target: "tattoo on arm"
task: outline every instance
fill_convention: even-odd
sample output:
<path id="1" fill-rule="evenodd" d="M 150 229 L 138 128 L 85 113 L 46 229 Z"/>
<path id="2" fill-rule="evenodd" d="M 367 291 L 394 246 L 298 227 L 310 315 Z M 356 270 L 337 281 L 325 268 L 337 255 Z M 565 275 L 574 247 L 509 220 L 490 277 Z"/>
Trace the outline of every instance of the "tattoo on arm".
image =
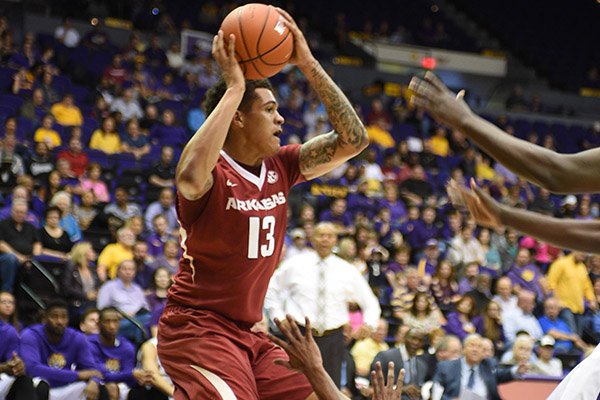
<path id="1" fill-rule="evenodd" d="M 300 152 L 300 164 L 302 167 L 302 172 L 309 171 L 320 165 L 325 164 L 331 161 L 338 147 L 338 136 L 334 132 L 318 136 L 303 145 Z"/>
<path id="2" fill-rule="evenodd" d="M 308 75 L 309 80 L 323 102 L 328 113 L 329 118 L 337 134 L 337 140 L 341 146 L 351 145 L 358 150 L 362 150 L 365 146 L 368 140 L 368 136 L 363 125 L 348 99 L 342 91 L 328 75 L 319 63 L 315 61 L 312 66 Z"/>

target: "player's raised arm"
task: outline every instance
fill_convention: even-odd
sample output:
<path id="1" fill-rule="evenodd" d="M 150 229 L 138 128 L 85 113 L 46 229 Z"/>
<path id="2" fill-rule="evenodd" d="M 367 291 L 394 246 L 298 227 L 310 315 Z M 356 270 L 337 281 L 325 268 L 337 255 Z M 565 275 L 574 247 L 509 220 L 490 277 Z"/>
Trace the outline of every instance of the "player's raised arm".
<path id="1" fill-rule="evenodd" d="M 289 62 L 295 64 L 307 78 L 311 86 L 318 94 L 326 109 L 334 130 L 329 133 L 317 136 L 303 145 L 300 154 L 300 170 L 307 179 L 315 178 L 328 172 L 361 152 L 368 145 L 369 141 L 367 132 L 351 104 L 342 91 L 328 75 L 317 60 L 313 56 L 302 33 L 290 15 L 279 7 L 278 10 L 286 20 L 286 24 L 294 36 L 294 52 Z"/>
<path id="2" fill-rule="evenodd" d="M 213 183 L 211 173 L 217 162 L 231 124 L 245 91 L 245 82 L 243 74 L 235 56 L 235 39 L 232 34 L 228 39 L 229 44 L 225 44 L 223 32 L 219 31 L 218 35 L 214 37 L 212 51 L 213 56 L 219 65 L 227 88 L 223 96 L 204 123 L 193 136 L 185 147 L 178 163 L 176 173 L 176 185 L 180 193 L 188 200 L 194 200 L 199 198 L 211 188 Z"/>
<path id="3" fill-rule="evenodd" d="M 557 193 L 571 193 L 596 192 L 600 191 L 600 149 L 593 149 L 574 154 L 561 154 L 512 136 L 473 113 L 464 101 L 453 93 L 431 72 L 427 72 L 422 80 L 414 76 L 409 86 L 413 93 L 411 101 L 414 105 L 424 108 L 434 119 L 450 128 L 460 130 L 491 156 L 512 171 L 530 181 Z"/>

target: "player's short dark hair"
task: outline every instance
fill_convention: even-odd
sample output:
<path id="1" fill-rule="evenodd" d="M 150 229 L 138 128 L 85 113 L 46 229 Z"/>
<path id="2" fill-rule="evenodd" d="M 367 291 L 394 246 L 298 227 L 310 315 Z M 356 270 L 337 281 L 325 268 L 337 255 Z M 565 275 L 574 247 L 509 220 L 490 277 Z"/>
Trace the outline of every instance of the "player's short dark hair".
<path id="1" fill-rule="evenodd" d="M 56 308 L 67 310 L 68 313 L 68 305 L 64 300 L 60 299 L 54 299 L 50 301 L 46 304 L 45 314 L 46 313 L 47 314 L 51 312 L 54 309 L 58 309 Z"/>
<path id="2" fill-rule="evenodd" d="M 260 80 L 246 80 L 246 86 L 243 98 L 238 109 L 246 112 L 250 107 L 252 103 L 256 98 L 255 89 L 260 88 L 265 88 L 275 92 L 270 82 L 266 79 Z M 205 96 L 205 101 L 204 110 L 207 118 L 211 114 L 225 93 L 227 86 L 222 77 L 219 81 L 208 90 Z"/>
<path id="3" fill-rule="evenodd" d="M 121 314 L 117 308 L 112 306 L 108 307 L 106 307 L 100 310 L 99 313 L 99 320 L 102 321 L 104 317 L 104 315 L 108 312 L 114 312 L 121 316 Z"/>

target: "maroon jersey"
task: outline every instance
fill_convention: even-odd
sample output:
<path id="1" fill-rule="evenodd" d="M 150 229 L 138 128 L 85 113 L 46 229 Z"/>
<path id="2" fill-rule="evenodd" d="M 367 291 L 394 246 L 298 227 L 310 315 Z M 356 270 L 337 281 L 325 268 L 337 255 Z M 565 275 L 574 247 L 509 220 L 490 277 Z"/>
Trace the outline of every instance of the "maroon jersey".
<path id="1" fill-rule="evenodd" d="M 270 279 L 280 259 L 287 223 L 287 193 L 293 185 L 304 180 L 299 169 L 299 157 L 300 145 L 283 146 L 276 155 L 263 161 L 260 176 L 248 172 L 223 151 L 212 173 L 214 181 L 212 188 L 198 200 L 192 201 L 186 200 L 181 194 L 177 193 L 177 211 L 180 224 L 182 255 L 178 272 L 169 291 L 169 299 L 173 302 L 195 308 L 211 310 L 233 320 L 252 324 L 262 319 L 263 302 Z"/>

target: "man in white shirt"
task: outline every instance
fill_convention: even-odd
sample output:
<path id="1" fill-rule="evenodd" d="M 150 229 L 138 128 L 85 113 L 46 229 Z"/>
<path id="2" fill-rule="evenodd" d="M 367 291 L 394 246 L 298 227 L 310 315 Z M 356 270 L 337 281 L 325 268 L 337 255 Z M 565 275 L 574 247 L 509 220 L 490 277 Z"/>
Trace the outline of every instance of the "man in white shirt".
<path id="1" fill-rule="evenodd" d="M 504 276 L 499 278 L 496 284 L 496 295 L 491 299 L 498 303 L 501 307 L 501 315 L 503 316 L 508 315 L 517 310 L 517 297 L 512 292 L 513 287 L 512 282 L 508 277 Z"/>
<path id="2" fill-rule="evenodd" d="M 306 315 L 312 322 L 315 339 L 323 355 L 324 367 L 339 388 L 341 378 L 341 368 L 344 350 L 343 326 L 349 323 L 348 302 L 356 302 L 363 311 L 365 326 L 361 329 L 376 328 L 381 311 L 378 301 L 371 289 L 355 267 L 332 253 L 337 241 L 337 227 L 333 224 L 326 221 L 315 226 L 313 241 L 315 252 L 300 254 L 284 261 L 271 280 L 265 302 L 265 307 L 270 318 L 284 321 L 286 314 L 290 314 L 299 323 L 303 322 Z"/>
<path id="3" fill-rule="evenodd" d="M 62 21 L 64 22 L 56 28 L 54 34 L 55 39 L 60 42 L 67 47 L 72 48 L 76 47 L 78 44 L 80 39 L 80 35 L 76 29 L 72 25 L 70 19 L 66 18 Z"/>
<path id="4" fill-rule="evenodd" d="M 505 336 L 507 343 L 507 347 L 511 346 L 515 339 L 518 332 L 523 331 L 527 332 L 530 336 L 536 340 L 538 340 L 542 337 L 543 333 L 542 329 L 537 319 L 532 313 L 535 306 L 535 297 L 534 293 L 526 290 L 521 290 L 518 297 L 517 306 L 517 310 L 507 315 L 503 319 Z"/>

